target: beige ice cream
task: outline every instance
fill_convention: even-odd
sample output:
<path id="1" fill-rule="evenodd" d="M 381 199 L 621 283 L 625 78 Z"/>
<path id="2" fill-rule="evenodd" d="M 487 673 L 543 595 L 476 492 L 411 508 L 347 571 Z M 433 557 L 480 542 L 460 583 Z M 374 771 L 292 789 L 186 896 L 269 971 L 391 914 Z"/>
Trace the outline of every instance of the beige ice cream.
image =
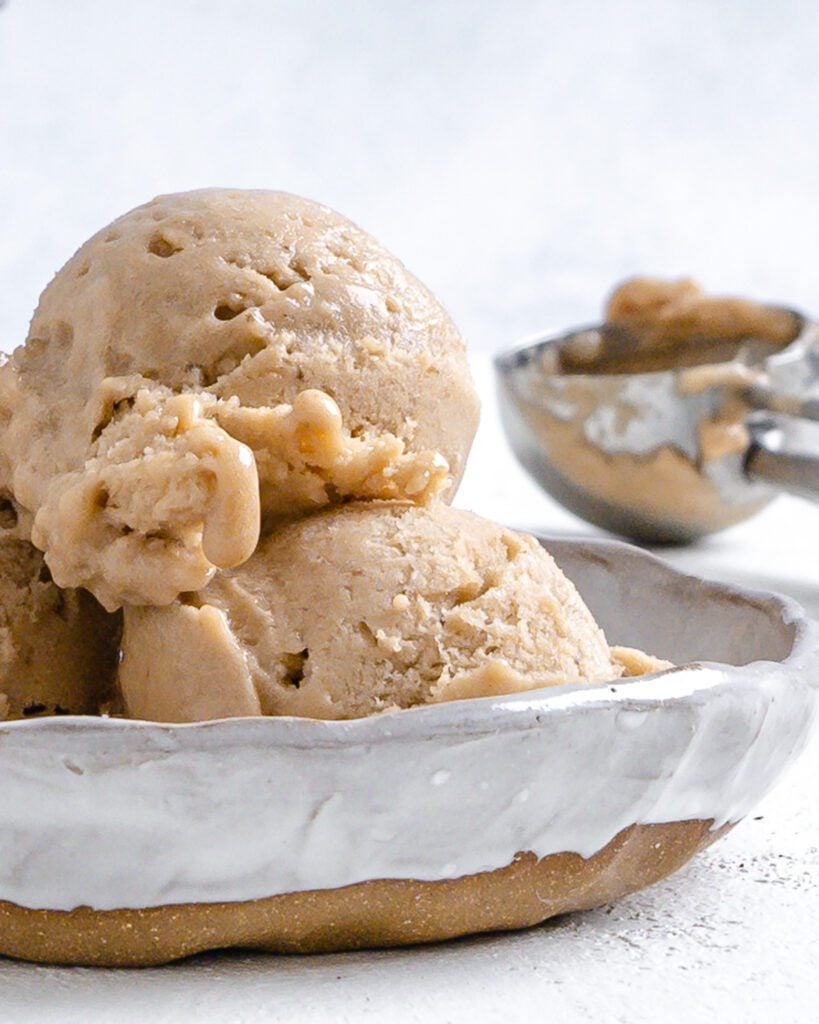
<path id="1" fill-rule="evenodd" d="M 668 280 L 646 276 L 638 276 L 622 281 L 612 292 L 605 305 L 605 326 L 592 345 L 567 345 L 561 354 L 562 371 L 605 373 L 640 373 L 732 361 L 743 343 L 752 342 L 772 352 L 794 341 L 803 320 L 793 311 L 743 298 L 707 295 L 697 282 L 689 278 Z"/>
<path id="2" fill-rule="evenodd" d="M 611 649 L 576 590 L 536 541 L 447 506 L 463 470 L 479 416 L 462 340 L 436 299 L 369 235 L 326 207 L 282 193 L 209 190 L 159 198 L 119 219 L 80 248 L 43 293 L 26 342 L 0 370 L 0 483 L 10 489 L 16 518 L 0 536 L 0 640 L 5 646 L 2 709 L 10 715 L 99 709 L 116 671 L 119 617 L 106 614 L 87 591 L 124 615 L 118 698 L 132 718 L 193 722 L 231 716 L 290 715 L 338 720 L 466 697 L 503 694 L 563 683 L 601 681 L 667 667 L 639 652 Z"/>
<path id="3" fill-rule="evenodd" d="M 120 617 L 106 613 L 90 594 L 77 590 L 61 590 L 54 585 L 40 551 L 21 537 L 12 503 L 4 498 L 0 502 L 0 720 L 42 715 L 98 713 L 101 703 L 111 698 L 117 663 Z"/>
<path id="4" fill-rule="evenodd" d="M 675 367 L 684 362 L 689 349 L 697 351 L 710 342 L 720 342 L 735 346 L 748 339 L 764 339 L 776 345 L 785 345 L 794 339 L 800 326 L 800 317 L 792 311 L 740 297 L 707 295 L 697 282 L 690 278 L 668 280 L 638 275 L 619 284 L 607 300 L 605 311 L 605 322 L 627 329 L 634 337 L 640 350 L 656 356 L 665 355 Z"/>
<path id="5" fill-rule="evenodd" d="M 32 535 L 60 586 L 86 586 L 111 610 L 124 603 L 162 605 L 205 586 L 215 571 L 239 565 L 253 553 L 262 521 L 267 526 L 350 499 L 407 499 L 420 503 L 455 492 L 476 427 L 478 411 L 461 337 L 440 304 L 390 253 L 350 221 L 321 205 L 279 192 L 207 190 L 158 198 L 120 218 L 85 244 L 45 288 L 26 341 L 2 372 L 1 413 L 8 421 L 0 462 L 7 462 L 15 499 L 34 515 Z"/>
<path id="6" fill-rule="evenodd" d="M 401 503 L 370 503 L 322 513 L 284 527 L 265 540 L 244 567 L 218 574 L 206 589 L 164 608 L 126 608 L 120 683 L 129 716 L 164 721 L 189 721 L 247 715 L 296 715 L 329 719 L 354 718 L 385 710 L 459 698 L 506 693 L 569 682 L 605 680 L 627 674 L 667 667 L 640 655 L 612 653 L 579 594 L 537 542 L 468 513 L 437 504 L 427 509 Z"/>

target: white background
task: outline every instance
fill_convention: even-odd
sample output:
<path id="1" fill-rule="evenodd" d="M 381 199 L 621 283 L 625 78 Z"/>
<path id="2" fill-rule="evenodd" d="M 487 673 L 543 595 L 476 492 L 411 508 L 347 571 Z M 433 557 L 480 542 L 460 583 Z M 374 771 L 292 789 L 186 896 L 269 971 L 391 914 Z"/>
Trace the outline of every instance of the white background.
<path id="1" fill-rule="evenodd" d="M 469 338 L 486 413 L 459 502 L 506 522 L 553 531 L 590 532 L 529 483 L 505 448 L 494 413 L 487 356 L 533 330 L 593 320 L 611 283 L 629 272 L 692 273 L 712 288 L 750 294 L 816 312 L 819 307 L 819 7 L 810 1 L 696 0 L 533 2 L 264 0 L 9 0 L 0 13 L 0 348 L 20 343 L 40 289 L 83 239 L 118 214 L 159 192 L 211 185 L 283 188 L 323 200 L 353 217 L 388 244 L 439 294 Z M 37 968 L 0 962 L 0 1019 L 12 1021 L 380 1021 L 642 1021 L 814 1022 L 817 1018 L 816 950 L 819 946 L 819 833 L 816 804 L 817 742 L 750 821 L 679 875 L 616 906 L 529 932 L 397 953 L 314 958 L 210 957 L 158 971 L 117 973 Z M 670 557 L 689 568 L 746 584 L 784 590 L 819 612 L 818 510 L 783 497 L 754 521 Z"/>
<path id="2" fill-rule="evenodd" d="M 334 205 L 380 237 L 429 283 L 460 322 L 475 349 L 491 350 L 543 324 L 568 324 L 595 317 L 605 290 L 627 272 L 694 273 L 714 288 L 744 291 L 810 308 L 817 303 L 819 145 L 819 11 L 813 0 L 635 0 L 558 2 L 449 0 L 10 0 L 0 16 L 0 281 L 0 338 L 10 345 L 20 340 L 40 288 L 82 240 L 116 215 L 160 192 L 212 185 L 284 188 Z"/>

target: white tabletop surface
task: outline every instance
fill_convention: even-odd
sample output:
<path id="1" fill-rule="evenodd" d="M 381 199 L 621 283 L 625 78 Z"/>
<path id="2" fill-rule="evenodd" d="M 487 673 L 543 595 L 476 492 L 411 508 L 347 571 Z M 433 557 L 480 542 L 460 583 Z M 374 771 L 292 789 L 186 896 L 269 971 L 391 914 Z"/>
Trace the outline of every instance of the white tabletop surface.
<path id="1" fill-rule="evenodd" d="M 496 423 L 488 353 L 537 328 L 592 320 L 611 282 L 630 272 L 693 273 L 712 286 L 818 309 L 816 267 L 819 94 L 815 49 L 819 8 L 808 0 L 736 4 L 699 0 L 433 2 L 214 0 L 10 0 L 0 7 L 0 338 L 5 349 L 21 341 L 39 289 L 82 239 L 118 214 L 158 192 L 217 184 L 283 188 L 320 198 L 353 216 L 395 249 L 440 295 L 469 336 L 486 412 L 458 503 L 510 524 L 559 533 L 594 532 L 543 495 L 514 462 Z M 148 1024 L 279 1021 L 316 1022 L 623 1022 L 814 1023 L 819 1017 L 819 819 L 816 795 L 819 745 L 816 736 L 800 761 L 751 817 L 675 876 L 620 903 L 523 932 L 411 950 L 302 958 L 222 953 L 151 971 L 103 971 L 38 967 L 0 960 L 0 1021 Z M 667 557 L 691 571 L 791 594 L 819 616 L 818 509 L 783 497 L 750 522 Z"/>

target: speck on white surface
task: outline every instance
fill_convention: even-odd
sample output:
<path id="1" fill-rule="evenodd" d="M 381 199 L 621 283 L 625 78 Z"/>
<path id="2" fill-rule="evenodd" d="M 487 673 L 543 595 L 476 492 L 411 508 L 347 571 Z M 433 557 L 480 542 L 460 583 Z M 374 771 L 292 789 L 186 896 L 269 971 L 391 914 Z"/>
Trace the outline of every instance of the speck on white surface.
<path id="1" fill-rule="evenodd" d="M 817 312 L 819 75 L 815 74 L 819 8 L 808 0 L 735 4 L 713 0 L 545 0 L 416 2 L 223 0 L 9 0 L 0 9 L 0 343 L 7 350 L 21 341 L 39 290 L 80 241 L 116 215 L 159 192 L 217 184 L 282 188 L 319 198 L 348 213 L 379 236 L 435 289 L 469 336 L 486 412 L 458 503 L 513 525 L 561 534 L 595 532 L 543 495 L 513 460 L 499 433 L 487 354 L 536 329 L 592 321 L 610 284 L 630 272 L 693 273 L 710 286 L 782 301 Z M 522 932 L 408 950 L 301 958 L 219 953 L 157 970 L 104 971 L 39 967 L 0 960 L 0 1021 L 72 1024 L 253 1024 L 257 1022 L 563 1022 L 813 1024 L 819 1019 L 819 818 L 816 795 L 819 743 L 816 736 L 801 760 L 751 817 L 675 876 L 620 903 Z M 783 497 L 752 521 L 667 557 L 689 571 L 790 594 L 819 616 L 819 509 Z"/>

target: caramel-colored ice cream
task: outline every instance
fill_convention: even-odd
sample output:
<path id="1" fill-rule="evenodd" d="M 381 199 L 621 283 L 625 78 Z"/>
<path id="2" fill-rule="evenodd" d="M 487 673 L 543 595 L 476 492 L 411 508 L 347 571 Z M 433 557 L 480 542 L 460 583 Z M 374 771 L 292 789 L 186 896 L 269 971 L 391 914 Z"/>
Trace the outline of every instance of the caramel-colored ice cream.
<path id="1" fill-rule="evenodd" d="M 752 342 L 762 350 L 775 351 L 794 340 L 801 328 L 802 318 L 790 310 L 744 298 L 707 295 L 697 282 L 689 278 L 668 280 L 638 275 L 626 280 L 615 287 L 605 304 L 603 329 L 588 344 L 580 337 L 577 343 L 566 346 L 561 353 L 561 369 L 565 372 L 615 373 L 640 373 L 724 363 L 733 360 L 743 343 Z"/>
<path id="2" fill-rule="evenodd" d="M 98 713 L 101 704 L 112 697 L 118 656 L 120 617 L 106 613 L 91 595 L 81 590 L 60 590 L 52 581 L 41 552 L 20 535 L 15 509 L 9 500 L 2 498 L 0 502 L 0 720 L 46 715 Z"/>
<path id="3" fill-rule="evenodd" d="M 557 684 L 612 679 L 629 673 L 668 667 L 663 663 L 613 653 L 575 588 L 537 541 L 440 503 L 425 510 L 405 503 L 370 503 L 324 513 L 283 527 L 265 540 L 245 566 L 218 574 L 204 590 L 164 608 L 126 608 L 120 681 L 127 713 L 134 717 L 174 722 L 247 715 L 297 715 L 329 719 L 354 718 L 385 710 L 468 697 L 503 694 Z"/>
<path id="4" fill-rule="evenodd" d="M 767 342 L 774 350 L 794 340 L 800 328 L 801 318 L 792 311 L 740 297 L 707 295 L 693 279 L 666 280 L 649 277 L 635 277 L 625 281 L 614 290 L 606 303 L 605 316 L 606 323 L 624 330 L 632 338 L 629 372 L 677 368 L 682 366 L 721 362 L 734 356 L 739 345 L 748 340 Z"/>
<path id="5" fill-rule="evenodd" d="M 28 339 L 1 373 L 0 414 L 8 421 L 0 461 L 7 463 L 15 499 L 34 516 L 32 535 L 60 586 L 89 588 L 109 610 L 126 603 L 162 605 L 205 586 L 215 571 L 244 563 L 256 547 L 260 529 L 350 499 L 401 499 L 421 503 L 454 493 L 477 425 L 478 409 L 461 338 L 444 309 L 396 258 L 350 221 L 319 204 L 282 193 L 206 190 L 158 198 L 114 221 L 85 244 L 46 287 L 32 321 Z"/>
<path id="6" fill-rule="evenodd" d="M 596 682 L 668 667 L 642 653 L 610 648 L 576 590 L 537 542 L 447 505 L 460 478 L 477 423 L 478 407 L 459 333 L 434 297 L 370 236 L 328 208 L 284 193 L 209 190 L 159 198 L 119 218 L 84 245 L 43 292 L 26 342 L 0 370 L 0 479 L 12 520 L 0 534 L 0 641 L 6 648 L 0 709 L 9 715 L 97 711 L 112 689 L 121 617 L 105 613 L 122 607 L 124 627 L 115 706 L 131 717 L 176 722 L 268 714 L 343 719 L 462 698 L 497 695 L 568 683 Z"/>

